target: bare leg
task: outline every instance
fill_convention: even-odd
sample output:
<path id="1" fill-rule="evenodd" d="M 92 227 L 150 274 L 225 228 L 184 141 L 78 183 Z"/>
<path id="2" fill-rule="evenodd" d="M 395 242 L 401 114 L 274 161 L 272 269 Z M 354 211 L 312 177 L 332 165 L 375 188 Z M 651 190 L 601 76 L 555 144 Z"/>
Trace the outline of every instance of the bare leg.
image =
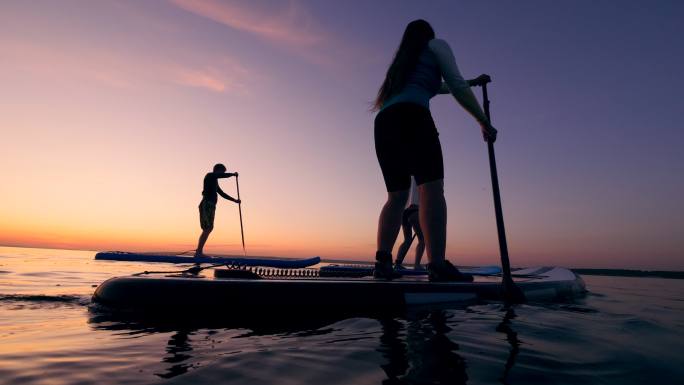
<path id="1" fill-rule="evenodd" d="M 420 240 L 416 247 L 415 254 L 415 267 L 419 267 L 425 248 L 425 244 L 424 241 Z"/>
<path id="2" fill-rule="evenodd" d="M 411 226 L 406 226 L 402 222 L 402 228 L 404 239 L 397 252 L 396 259 L 396 264 L 401 265 L 411 245 L 413 240 L 412 235 Z"/>
<path id="3" fill-rule="evenodd" d="M 401 265 L 410 247 L 411 243 L 411 238 L 407 239 L 409 240 L 405 239 L 399 247 L 397 252 L 396 263 L 397 265 Z"/>
<path id="4" fill-rule="evenodd" d="M 410 223 L 415 233 L 415 237 L 418 241 L 415 251 L 414 268 L 420 268 L 420 264 L 425 248 L 425 242 L 423 233 L 422 229 L 420 225 L 419 216 L 417 212 L 416 215 L 410 217 Z"/>
<path id="5" fill-rule="evenodd" d="M 401 220 L 402 214 L 409 196 L 409 189 L 388 193 L 388 198 L 380 214 L 378 226 L 377 243 L 377 249 L 384 252 L 391 253 L 401 225 Z"/>
<path id="6" fill-rule="evenodd" d="M 428 261 L 432 263 L 439 263 L 445 260 L 446 230 L 447 211 L 443 188 L 443 180 L 437 180 L 422 184 L 418 186 L 420 200 L 419 213 L 420 224 L 424 235 L 427 251 Z"/>
<path id="7" fill-rule="evenodd" d="M 203 249 L 204 246 L 209 236 L 213 229 L 211 228 L 209 229 L 203 230 L 203 231 L 200 236 L 198 241 L 198 245 L 195 253 L 195 257 L 199 257 L 204 256 Z"/>

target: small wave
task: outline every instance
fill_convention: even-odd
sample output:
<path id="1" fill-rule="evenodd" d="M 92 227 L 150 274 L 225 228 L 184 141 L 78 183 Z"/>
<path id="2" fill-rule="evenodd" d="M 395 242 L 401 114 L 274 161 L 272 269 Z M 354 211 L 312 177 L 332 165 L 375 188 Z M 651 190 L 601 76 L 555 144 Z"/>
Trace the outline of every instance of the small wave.
<path id="1" fill-rule="evenodd" d="M 89 298 L 77 295 L 35 295 L 13 294 L 0 294 L 0 302 L 21 302 L 42 303 L 65 304 L 75 304 L 80 305 L 89 303 Z"/>
<path id="2" fill-rule="evenodd" d="M 598 313 L 600 312 L 596 309 L 584 306 L 576 305 L 560 305 L 559 304 L 558 309 L 577 313 L 585 313 L 590 314 L 594 313 Z"/>

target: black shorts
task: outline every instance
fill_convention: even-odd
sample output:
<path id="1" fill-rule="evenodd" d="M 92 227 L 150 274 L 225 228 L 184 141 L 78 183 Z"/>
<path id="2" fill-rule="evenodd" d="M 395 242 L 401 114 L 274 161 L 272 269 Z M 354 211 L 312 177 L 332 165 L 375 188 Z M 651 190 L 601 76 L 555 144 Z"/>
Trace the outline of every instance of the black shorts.
<path id="1" fill-rule="evenodd" d="M 387 191 L 390 192 L 410 189 L 411 182 L 410 178 L 413 174 L 417 185 L 445 178 L 441 146 L 438 133 L 429 110 L 422 106 L 412 103 L 397 103 L 380 112 L 375 119 L 375 144 L 376 154 L 381 168 Z"/>

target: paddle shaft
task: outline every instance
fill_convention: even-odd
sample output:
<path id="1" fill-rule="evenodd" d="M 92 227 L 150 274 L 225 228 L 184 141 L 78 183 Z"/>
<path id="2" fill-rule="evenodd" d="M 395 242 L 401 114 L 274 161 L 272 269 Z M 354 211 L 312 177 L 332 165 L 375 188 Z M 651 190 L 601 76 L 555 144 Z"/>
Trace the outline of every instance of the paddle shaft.
<path id="1" fill-rule="evenodd" d="M 242 218 L 241 205 L 240 193 L 238 176 L 237 174 L 235 178 L 236 182 L 237 198 L 240 202 L 240 203 L 238 203 L 239 210 L 239 214 L 241 233 L 241 237 L 244 255 L 247 256 L 246 252 L 244 236 L 243 220 Z"/>
<path id="2" fill-rule="evenodd" d="M 511 275 L 509 258 L 502 209 L 497 169 L 493 141 L 489 140 L 487 142 L 491 178 L 498 236 L 502 268 L 502 273 L 504 284 L 512 284 L 512 279 Z M 483 96 L 483 104 L 485 115 L 491 124 L 491 119 L 489 106 L 489 102 L 486 83 L 482 84 Z"/>

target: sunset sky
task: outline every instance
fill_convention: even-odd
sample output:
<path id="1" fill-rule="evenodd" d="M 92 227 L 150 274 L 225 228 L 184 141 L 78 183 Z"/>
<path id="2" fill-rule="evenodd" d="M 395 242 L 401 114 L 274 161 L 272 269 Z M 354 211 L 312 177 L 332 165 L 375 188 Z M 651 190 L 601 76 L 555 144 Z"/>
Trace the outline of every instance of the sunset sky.
<path id="1" fill-rule="evenodd" d="M 218 161 L 239 172 L 247 249 L 253 255 L 310 256 L 370 260 L 374 253 L 377 216 L 386 196 L 373 145 L 373 114 L 368 110 L 408 21 L 421 17 L 431 22 L 438 37 L 448 40 L 465 77 L 491 74 L 492 121 L 500 132 L 496 147 L 511 259 L 513 266 L 546 265 L 662 269 L 684 269 L 684 96 L 684 22 L 684 2 L 674 1 L 280 1 L 157 0 L 149 1 L 1 1 L 0 9 L 0 245 L 102 249 L 186 251 L 194 248 L 200 231 L 197 213 L 204 174 Z M 463 265 L 498 264 L 498 249 L 486 149 L 474 120 L 448 94 L 432 99 L 432 112 L 440 132 L 445 159 L 445 188 L 449 214 L 447 256 Z M 221 200 L 207 252 L 241 253 L 237 205 Z M 220 182 L 229 195 L 235 192 L 234 179 Z"/>

